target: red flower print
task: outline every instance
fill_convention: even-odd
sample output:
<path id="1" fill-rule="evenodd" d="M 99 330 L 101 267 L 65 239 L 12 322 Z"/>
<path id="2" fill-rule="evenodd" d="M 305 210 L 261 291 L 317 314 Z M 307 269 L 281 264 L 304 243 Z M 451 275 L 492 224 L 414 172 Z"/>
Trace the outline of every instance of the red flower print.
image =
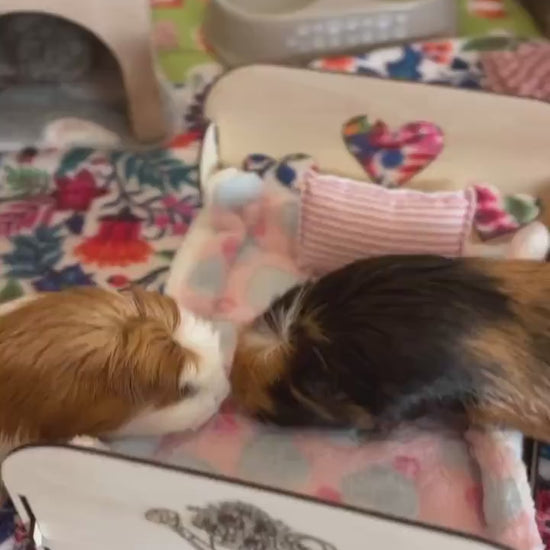
<path id="1" fill-rule="evenodd" d="M 170 217 L 166 214 L 161 214 L 155 217 L 155 225 L 160 228 L 162 229 L 166 229 L 170 224 Z"/>
<path id="2" fill-rule="evenodd" d="M 504 0 L 468 0 L 468 8 L 469 12 L 476 16 L 489 19 L 498 19 L 507 17 L 507 12 Z"/>
<path id="3" fill-rule="evenodd" d="M 179 148 L 184 148 L 190 145 L 191 143 L 200 141 L 203 135 L 203 132 L 196 130 L 191 130 L 181 134 L 176 135 L 171 141 L 168 146 L 168 147 L 172 149 Z"/>
<path id="4" fill-rule="evenodd" d="M 180 222 L 178 222 L 173 225 L 172 230 L 173 235 L 179 236 L 183 235 L 187 232 L 188 226 L 187 224 Z"/>
<path id="5" fill-rule="evenodd" d="M 163 197 L 162 201 L 165 207 L 184 216 L 192 217 L 194 213 L 195 209 L 194 205 L 187 200 L 179 200 L 172 195 L 168 195 Z"/>
<path id="6" fill-rule="evenodd" d="M 541 512 L 546 513 L 550 513 L 550 490 L 539 490 L 536 496 L 536 508 Z"/>
<path id="7" fill-rule="evenodd" d="M 95 179 L 92 173 L 85 169 L 70 177 L 61 177 L 55 178 L 55 182 L 57 189 L 53 195 L 56 200 L 58 210 L 87 211 L 91 203 L 95 198 L 104 194 L 105 192 L 97 187 Z"/>
<path id="8" fill-rule="evenodd" d="M 170 217 L 165 214 L 161 214 L 156 216 L 154 220 L 155 225 L 160 229 L 165 230 L 171 227 L 171 233 L 174 235 L 184 235 L 187 231 L 188 225 L 183 222 L 178 222 L 172 223 Z"/>
<path id="9" fill-rule="evenodd" d="M 23 523 L 18 516 L 15 521 L 14 530 L 14 537 L 15 543 L 21 545 L 29 540 L 29 536 Z"/>
<path id="10" fill-rule="evenodd" d="M 130 264 L 146 262 L 152 253 L 152 247 L 141 236 L 142 220 L 131 213 L 130 209 L 124 209 L 118 214 L 104 217 L 100 219 L 100 225 L 97 234 L 87 239 L 75 249 L 75 253 L 85 263 L 95 263 L 99 266 L 125 266 Z"/>
<path id="11" fill-rule="evenodd" d="M 0 204 L 0 237 L 9 237 L 26 229 L 31 230 L 40 225 L 48 225 L 54 211 L 54 202 L 49 196 L 38 196 L 25 200 L 7 201 Z"/>
<path id="12" fill-rule="evenodd" d="M 449 63 L 453 58 L 453 42 L 449 41 L 438 41 L 434 42 L 426 42 L 422 44 L 422 50 L 426 57 L 438 63 Z"/>
<path id="13" fill-rule="evenodd" d="M 110 285 L 116 288 L 121 288 L 126 286 L 130 283 L 130 279 L 124 275 L 120 274 L 116 274 L 109 277 L 107 281 Z"/>
<path id="14" fill-rule="evenodd" d="M 334 57 L 323 59 L 321 63 L 321 68 L 328 71 L 349 72 L 353 71 L 355 60 L 353 56 L 338 56 Z"/>
<path id="15" fill-rule="evenodd" d="M 535 518 L 539 532 L 543 540 L 544 546 L 546 548 L 548 548 L 550 541 L 550 515 L 537 511 Z"/>
<path id="16" fill-rule="evenodd" d="M 164 196 L 161 202 L 166 210 L 155 214 L 154 221 L 155 226 L 164 231 L 170 230 L 173 235 L 181 235 L 185 234 L 197 208 L 195 204 L 187 199 L 179 200 L 172 195 Z"/>

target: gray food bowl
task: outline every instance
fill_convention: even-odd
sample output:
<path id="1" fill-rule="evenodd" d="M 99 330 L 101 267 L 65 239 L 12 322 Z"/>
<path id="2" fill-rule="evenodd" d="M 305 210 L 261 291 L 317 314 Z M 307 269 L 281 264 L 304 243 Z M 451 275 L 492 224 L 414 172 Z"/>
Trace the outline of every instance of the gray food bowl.
<path id="1" fill-rule="evenodd" d="M 260 62 L 302 61 L 324 55 L 369 49 L 376 45 L 388 44 L 454 33 L 456 29 L 457 11 L 456 0 L 210 0 L 205 22 L 205 37 L 223 63 L 232 66 Z"/>

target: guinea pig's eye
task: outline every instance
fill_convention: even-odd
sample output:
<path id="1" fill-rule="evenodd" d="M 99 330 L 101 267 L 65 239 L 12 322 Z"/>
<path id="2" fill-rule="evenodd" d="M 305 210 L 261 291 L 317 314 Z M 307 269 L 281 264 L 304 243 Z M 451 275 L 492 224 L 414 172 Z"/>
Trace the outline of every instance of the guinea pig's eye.
<path id="1" fill-rule="evenodd" d="M 191 384 L 185 384 L 180 390 L 180 397 L 186 399 L 195 396 L 198 392 L 198 388 L 195 386 Z"/>

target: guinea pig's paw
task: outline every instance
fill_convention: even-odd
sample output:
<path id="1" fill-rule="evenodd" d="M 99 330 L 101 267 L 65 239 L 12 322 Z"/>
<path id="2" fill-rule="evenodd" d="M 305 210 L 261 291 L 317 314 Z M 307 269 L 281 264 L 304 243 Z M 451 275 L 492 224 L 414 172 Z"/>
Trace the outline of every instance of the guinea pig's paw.
<path id="1" fill-rule="evenodd" d="M 106 451 L 110 448 L 98 439 L 90 436 L 77 436 L 69 441 L 69 445 L 77 447 L 90 449 L 101 450 Z"/>
<path id="2" fill-rule="evenodd" d="M 199 378 L 206 376 L 211 373 L 218 375 L 224 372 L 223 366 L 224 364 L 220 336 L 218 331 L 213 323 L 196 316 L 189 311 L 181 309 L 180 312 L 182 321 L 175 334 L 176 341 L 185 348 L 191 349 L 198 355 L 200 364 L 198 374 Z"/>
<path id="3" fill-rule="evenodd" d="M 196 431 L 200 429 L 210 421 L 219 411 L 221 404 L 221 402 L 212 396 L 205 395 L 204 397 L 196 401 L 193 406 L 189 409 L 187 417 L 187 430 Z"/>
<path id="4" fill-rule="evenodd" d="M 193 389 L 194 396 L 206 409 L 210 407 L 217 408 L 229 393 L 229 383 L 225 367 L 224 356 L 219 333 L 213 323 L 200 318 L 185 310 L 181 310 L 181 316 L 182 322 L 175 334 L 176 341 L 185 348 L 192 350 L 198 358 L 198 363 L 191 368 L 185 369 L 180 378 L 181 388 L 188 387 Z"/>

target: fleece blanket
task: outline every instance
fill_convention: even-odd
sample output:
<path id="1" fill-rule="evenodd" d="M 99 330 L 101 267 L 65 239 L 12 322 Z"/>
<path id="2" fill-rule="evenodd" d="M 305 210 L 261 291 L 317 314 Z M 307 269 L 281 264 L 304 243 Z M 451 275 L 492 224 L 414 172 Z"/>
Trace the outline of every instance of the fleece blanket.
<path id="1" fill-rule="evenodd" d="M 164 437 L 152 452 L 154 458 L 284 489 L 339 503 L 344 503 L 479 535 L 520 550 L 540 548 L 526 473 L 512 435 L 499 432 L 444 433 L 423 431 L 415 426 L 404 426 L 386 440 L 361 440 L 353 433 L 282 430 L 264 426 L 239 416 L 229 404 L 200 433 Z M 298 196 L 291 190 L 265 181 L 260 193 L 250 185 L 249 197 L 241 186 L 233 195 L 225 188 L 208 190 L 207 201 L 175 258 L 165 290 L 181 303 L 212 319 L 221 330 L 228 363 L 233 353 L 235 327 L 253 318 L 275 297 L 303 277 L 294 261 L 298 214 Z"/>

